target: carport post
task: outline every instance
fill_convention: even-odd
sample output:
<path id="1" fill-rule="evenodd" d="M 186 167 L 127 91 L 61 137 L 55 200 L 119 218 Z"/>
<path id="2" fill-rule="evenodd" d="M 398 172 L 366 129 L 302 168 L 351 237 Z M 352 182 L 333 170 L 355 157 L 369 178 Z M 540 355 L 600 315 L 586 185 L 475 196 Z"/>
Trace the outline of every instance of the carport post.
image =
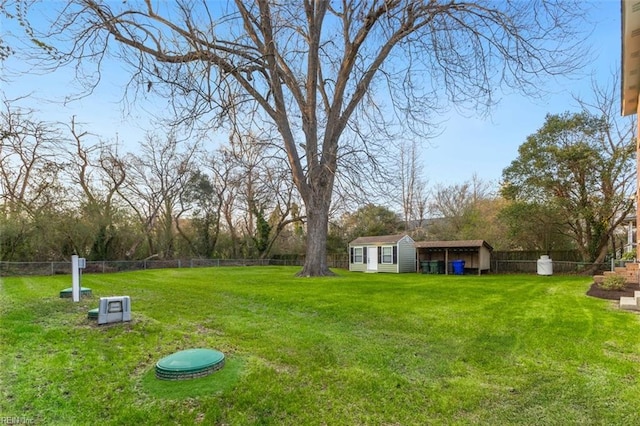
<path id="1" fill-rule="evenodd" d="M 445 248 L 445 274 L 448 275 L 449 255 L 449 253 L 448 248 Z"/>

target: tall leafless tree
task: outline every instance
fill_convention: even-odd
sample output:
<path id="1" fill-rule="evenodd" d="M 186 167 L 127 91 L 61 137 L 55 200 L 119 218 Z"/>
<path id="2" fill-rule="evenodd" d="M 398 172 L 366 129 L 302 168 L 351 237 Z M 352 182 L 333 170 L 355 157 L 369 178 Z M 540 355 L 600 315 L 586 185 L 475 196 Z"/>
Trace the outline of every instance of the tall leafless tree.
<path id="1" fill-rule="evenodd" d="M 279 133 L 296 187 L 304 203 L 307 219 L 307 257 L 300 276 L 329 275 L 326 250 L 327 228 L 341 145 L 348 142 L 371 149 L 385 137 L 393 124 L 399 124 L 403 130 L 422 138 L 432 112 L 447 99 L 458 106 L 484 109 L 498 101 L 498 87 L 517 88 L 528 94 L 539 94 L 540 78 L 568 73 L 585 61 L 584 48 L 580 48 L 580 15 L 585 10 L 582 1 L 471 1 L 361 0 L 278 2 L 267 0 L 217 2 L 186 0 L 157 4 L 151 0 L 118 2 L 74 0 L 67 3 L 48 33 L 33 32 L 46 53 L 56 60 L 55 65 L 74 63 L 81 79 L 91 88 L 107 75 L 102 67 L 109 55 L 130 66 L 132 79 L 127 94 L 144 94 L 151 90 L 169 99 L 179 122 L 188 123 L 207 117 L 216 119 L 210 123 L 222 123 L 231 109 L 259 128 L 273 126 Z M 49 1 L 35 3 L 41 6 L 50 9 Z"/>
<path id="2" fill-rule="evenodd" d="M 24 214 L 34 217 L 40 209 L 49 207 L 57 201 L 60 194 L 59 189 L 59 177 L 64 165 L 58 161 L 61 151 L 61 132 L 55 125 L 34 119 L 31 111 L 12 106 L 10 101 L 5 101 L 0 116 L 0 204 L 4 212 L 8 217 Z"/>
<path id="3" fill-rule="evenodd" d="M 399 185 L 401 193 L 401 203 L 405 228 L 408 231 L 422 226 L 422 221 L 425 217 L 427 203 L 426 192 L 426 182 L 424 176 L 423 170 L 420 166 L 419 145 L 417 141 L 413 140 L 400 145 L 397 168 L 395 169 L 398 174 Z"/>
<path id="4" fill-rule="evenodd" d="M 495 197 L 492 190 L 492 183 L 481 180 L 475 172 L 470 179 L 460 184 L 453 184 L 449 185 L 439 184 L 434 188 L 429 209 L 433 217 L 437 219 L 430 230 L 438 239 L 470 239 L 469 234 L 473 234 L 473 239 L 486 239 L 488 235 L 488 224 L 482 221 L 480 208 L 482 203 L 487 204 Z"/>
<path id="5" fill-rule="evenodd" d="M 81 129 L 73 116 L 68 127 L 71 137 L 72 148 L 68 150 L 68 155 L 66 171 L 72 185 L 70 192 L 83 217 L 91 231 L 85 234 L 89 241 L 91 248 L 88 255 L 91 260 L 111 260 L 109 251 L 113 248 L 113 241 L 116 237 L 115 227 L 116 215 L 120 201 L 118 192 L 124 183 L 126 176 L 126 167 L 111 145 L 107 144 L 102 141 L 94 142 L 89 141 L 91 134 Z"/>
<path id="6" fill-rule="evenodd" d="M 136 154 L 129 154 L 126 159 L 127 166 L 126 179 L 118 192 L 135 213 L 143 227 L 143 233 L 146 237 L 150 255 L 165 258 L 172 258 L 174 251 L 175 235 L 174 228 L 183 211 L 178 211 L 182 195 L 187 189 L 190 176 L 192 176 L 197 145 L 182 147 L 174 134 L 168 134 L 164 140 L 154 134 L 147 134 L 144 142 L 140 143 L 140 151 Z M 129 255 L 133 255 L 141 241 L 137 241 L 129 251 Z"/>
<path id="7" fill-rule="evenodd" d="M 286 162 L 282 162 L 278 151 L 269 140 L 264 140 L 256 135 L 250 134 L 234 134 L 230 141 L 229 149 L 226 151 L 229 155 L 228 159 L 232 160 L 235 166 L 235 186 L 238 190 L 240 196 L 238 200 L 242 202 L 238 209 L 244 213 L 243 217 L 245 233 L 254 241 L 254 245 L 262 247 L 258 249 L 258 256 L 263 257 L 267 256 L 278 236 L 289 224 L 303 220 L 299 215 L 292 215 L 292 206 L 299 201 L 295 196 L 295 190 L 290 177 L 290 171 L 286 166 Z M 269 221 L 270 230 L 267 235 L 260 235 L 258 221 Z"/>
<path id="8" fill-rule="evenodd" d="M 24 257 L 37 258 L 44 253 L 50 254 L 43 235 L 49 231 L 62 208 L 64 197 L 60 175 L 64 165 L 58 161 L 62 154 L 61 133 L 54 124 L 41 121 L 35 117 L 36 112 L 15 106 L 11 101 L 3 100 L 0 112 L 0 260 L 20 260 Z"/>

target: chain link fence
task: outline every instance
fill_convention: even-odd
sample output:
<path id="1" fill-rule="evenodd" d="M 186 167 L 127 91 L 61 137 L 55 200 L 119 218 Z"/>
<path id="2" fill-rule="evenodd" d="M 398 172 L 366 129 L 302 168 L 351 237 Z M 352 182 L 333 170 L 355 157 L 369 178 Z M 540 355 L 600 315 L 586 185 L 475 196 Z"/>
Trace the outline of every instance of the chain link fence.
<path id="1" fill-rule="evenodd" d="M 173 268 L 189 268 L 235 266 L 267 266 L 271 265 L 292 266 L 302 266 L 304 262 L 304 256 L 293 256 L 285 258 L 257 259 L 184 259 L 162 260 L 114 261 L 87 261 L 83 273 L 109 273 L 152 269 Z M 0 276 L 54 275 L 71 273 L 71 261 L 67 262 L 0 262 Z M 595 266 L 597 274 L 603 271 L 612 270 L 616 266 L 624 266 L 624 261 L 614 261 L 596 264 L 571 261 L 552 261 L 554 274 L 581 274 Z M 491 260 L 490 272 L 499 274 L 512 273 L 537 273 L 537 260 Z M 333 255 L 328 257 L 329 268 L 349 269 L 348 256 Z"/>
<path id="2" fill-rule="evenodd" d="M 117 261 L 87 261 L 83 273 L 109 273 L 152 269 L 177 268 L 217 267 L 230 266 L 267 266 L 271 265 L 290 266 L 301 266 L 305 263 L 303 255 L 290 258 L 270 259 L 187 259 L 159 260 Z M 0 276 L 58 275 L 58 274 L 71 274 L 71 262 L 0 262 Z M 337 268 L 348 269 L 348 256 L 328 256 L 328 263 L 330 268 Z"/>

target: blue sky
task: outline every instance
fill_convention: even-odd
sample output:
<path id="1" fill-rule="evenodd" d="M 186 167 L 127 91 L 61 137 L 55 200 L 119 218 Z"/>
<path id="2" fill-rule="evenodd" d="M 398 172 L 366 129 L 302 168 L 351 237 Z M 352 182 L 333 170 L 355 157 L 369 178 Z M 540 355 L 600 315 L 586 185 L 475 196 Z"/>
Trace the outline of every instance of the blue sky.
<path id="1" fill-rule="evenodd" d="M 612 75 L 620 66 L 620 2 L 615 0 L 595 1 L 592 19 L 597 23 L 590 40 L 594 61 L 582 72 L 582 76 L 550 82 L 543 89 L 551 94 L 541 99 L 529 99 L 517 94 L 504 97 L 488 118 L 482 118 L 469 112 L 464 117 L 452 111 L 444 120 L 440 135 L 424 144 L 422 155 L 425 176 L 431 186 L 437 184 L 447 185 L 465 182 L 475 173 L 483 180 L 498 183 L 503 169 L 516 158 L 518 146 L 524 142 L 526 137 L 542 126 L 546 113 L 561 113 L 565 111 L 576 111 L 577 107 L 572 95 L 578 95 L 587 99 L 591 97 L 591 74 L 602 86 L 611 81 Z M 64 104 L 50 102 L 50 98 L 60 100 L 75 89 L 70 85 L 69 70 L 47 74 L 23 76 L 2 88 L 7 98 L 30 96 L 17 104 L 36 109 L 42 113 L 38 116 L 41 120 L 67 122 L 75 115 L 77 122 L 86 123 L 86 129 L 101 136 L 105 140 L 119 140 L 121 150 L 133 150 L 136 142 L 142 139 L 145 129 L 152 128 L 143 108 L 162 108 L 162 105 L 139 105 L 124 112 L 121 101 L 125 75 L 105 75 L 98 90 L 90 97 Z M 16 63 L 7 63 L 7 69 L 15 67 Z M 4 31 L 11 31 L 10 25 L 5 24 Z M 220 135 L 219 141 L 227 140 L 226 135 Z"/>
<path id="2" fill-rule="evenodd" d="M 594 61 L 582 71 L 582 75 L 548 84 L 544 89 L 551 93 L 542 99 L 531 99 L 518 95 L 506 96 L 493 111 L 491 117 L 485 119 L 477 117 L 468 118 L 452 113 L 441 136 L 432 141 L 433 146 L 424 148 L 423 155 L 427 178 L 431 184 L 439 183 L 448 184 L 461 183 L 470 179 L 474 172 L 483 180 L 499 182 L 502 171 L 516 158 L 519 145 L 525 142 L 526 137 L 536 132 L 544 123 L 545 115 L 579 110 L 572 95 L 576 95 L 587 100 L 591 99 L 592 75 L 602 87 L 612 82 L 613 74 L 620 68 L 621 48 L 620 1 L 602 0 L 593 3 L 594 10 L 591 19 L 597 23 L 589 40 L 592 50 Z"/>

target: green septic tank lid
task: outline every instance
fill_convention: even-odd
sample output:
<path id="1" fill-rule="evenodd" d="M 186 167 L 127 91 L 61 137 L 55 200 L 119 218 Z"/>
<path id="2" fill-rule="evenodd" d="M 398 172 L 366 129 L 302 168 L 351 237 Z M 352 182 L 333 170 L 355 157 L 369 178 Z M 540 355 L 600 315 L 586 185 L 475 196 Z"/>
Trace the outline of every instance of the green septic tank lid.
<path id="1" fill-rule="evenodd" d="M 91 319 L 98 319 L 99 313 L 99 308 L 95 308 L 88 311 L 88 318 Z"/>
<path id="2" fill-rule="evenodd" d="M 199 348 L 180 351 L 161 359 L 156 365 L 156 376 L 161 379 L 178 380 L 205 376 L 223 367 L 225 358 L 223 353 L 215 350 Z"/>
<path id="3" fill-rule="evenodd" d="M 60 291 L 60 298 L 72 297 L 72 288 L 67 288 Z M 90 288 L 82 287 L 80 289 L 80 293 L 81 297 L 83 295 L 88 296 L 92 294 L 92 290 Z"/>

